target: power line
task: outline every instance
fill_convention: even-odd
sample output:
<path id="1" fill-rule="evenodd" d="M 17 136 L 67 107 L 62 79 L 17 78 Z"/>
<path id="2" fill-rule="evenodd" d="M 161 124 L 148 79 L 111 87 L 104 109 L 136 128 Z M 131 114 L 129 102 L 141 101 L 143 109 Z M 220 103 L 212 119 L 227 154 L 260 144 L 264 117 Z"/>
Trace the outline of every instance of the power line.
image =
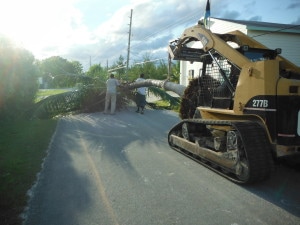
<path id="1" fill-rule="evenodd" d="M 142 41 L 146 41 L 153 37 L 154 37 L 158 34 L 160 34 L 167 30 L 168 29 L 177 27 L 182 24 L 194 21 L 195 17 L 199 15 L 199 10 L 195 10 L 194 12 L 181 18 L 177 20 L 172 23 L 168 24 L 165 26 L 146 36 L 139 40 L 141 42 L 139 43 L 131 46 L 134 47 L 135 47 L 142 44 Z"/>
<path id="2" fill-rule="evenodd" d="M 134 65 L 138 65 L 147 63 L 161 60 L 164 60 L 164 58 L 160 58 L 158 59 L 149 60 L 145 61 L 136 63 L 134 63 Z M 124 66 L 120 66 L 113 68 L 107 71 L 110 72 L 114 71 L 125 68 L 126 66 L 125 64 Z"/>
<path id="3" fill-rule="evenodd" d="M 138 40 L 136 40 L 140 43 L 133 44 L 130 48 L 131 50 L 143 44 L 143 43 L 151 38 L 155 37 L 156 35 L 164 32 L 168 29 L 170 29 L 176 27 L 185 23 L 187 23 L 191 22 L 195 20 L 196 16 L 198 17 L 199 13 L 199 11 L 198 9 L 185 16 L 180 18 L 169 24 L 161 28 L 160 28 L 154 32 L 145 36 Z M 125 46 L 120 52 L 122 52 L 126 50 Z M 96 55 L 91 58 L 95 58 L 98 56 Z"/>
<path id="4" fill-rule="evenodd" d="M 191 23 L 196 21 L 200 18 L 199 11 L 198 9 L 187 15 L 183 17 L 181 17 L 173 22 L 163 27 L 161 27 L 150 34 L 143 37 L 136 41 L 139 43 L 132 44 L 131 50 L 132 52 L 132 49 L 136 49 L 136 50 L 147 41 L 152 38 L 157 37 L 158 34 L 161 34 L 166 33 L 167 30 L 176 28 L 183 24 Z"/>

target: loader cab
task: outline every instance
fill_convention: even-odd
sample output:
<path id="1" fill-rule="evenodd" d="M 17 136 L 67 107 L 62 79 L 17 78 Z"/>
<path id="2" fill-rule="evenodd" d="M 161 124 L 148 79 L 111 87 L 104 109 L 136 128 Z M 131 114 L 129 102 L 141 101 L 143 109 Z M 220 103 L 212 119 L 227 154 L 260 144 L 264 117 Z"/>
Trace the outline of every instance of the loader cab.
<path id="1" fill-rule="evenodd" d="M 201 87 L 202 92 L 202 96 L 199 97 L 203 99 L 200 105 L 201 105 L 213 108 L 228 109 L 233 109 L 233 100 L 235 93 L 236 86 L 238 81 L 241 69 L 236 65 L 220 54 L 216 51 L 212 49 L 209 54 L 202 54 L 202 61 L 203 65 L 200 74 L 199 83 Z M 236 50 L 245 56 L 252 62 L 271 60 L 275 60 L 277 56 L 281 53 L 281 49 L 275 49 L 275 50 L 259 48 L 253 48 L 245 45 L 235 47 Z"/>
<path id="2" fill-rule="evenodd" d="M 202 56 L 203 59 L 199 77 L 198 82 L 201 90 L 199 98 L 200 98 L 200 103 L 199 105 L 213 108 L 228 109 L 232 109 L 233 105 L 233 101 L 235 90 L 239 77 L 240 73 L 240 69 L 226 58 L 221 55 L 216 51 L 212 51 L 211 55 Z"/>

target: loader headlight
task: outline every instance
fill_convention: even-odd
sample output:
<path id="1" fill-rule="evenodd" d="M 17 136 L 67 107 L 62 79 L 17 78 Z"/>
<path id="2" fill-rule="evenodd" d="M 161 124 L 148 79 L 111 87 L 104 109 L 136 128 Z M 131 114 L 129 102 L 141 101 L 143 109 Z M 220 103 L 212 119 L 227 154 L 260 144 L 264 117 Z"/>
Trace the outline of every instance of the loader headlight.
<path id="1" fill-rule="evenodd" d="M 282 49 L 280 48 L 276 48 L 275 51 L 277 54 L 281 54 L 282 53 Z"/>

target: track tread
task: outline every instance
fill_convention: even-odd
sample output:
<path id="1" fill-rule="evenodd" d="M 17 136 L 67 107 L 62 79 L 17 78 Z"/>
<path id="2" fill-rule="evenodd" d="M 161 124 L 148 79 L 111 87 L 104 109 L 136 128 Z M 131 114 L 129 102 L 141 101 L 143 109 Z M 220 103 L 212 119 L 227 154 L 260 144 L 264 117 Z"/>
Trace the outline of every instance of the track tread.
<path id="1" fill-rule="evenodd" d="M 168 136 L 173 133 L 180 128 L 182 123 L 196 123 L 206 125 L 226 125 L 233 126 L 240 134 L 241 139 L 246 149 L 247 159 L 248 159 L 250 172 L 248 180 L 239 180 L 236 176 L 225 174 L 221 170 L 217 170 L 206 164 L 194 158 L 193 159 L 211 169 L 221 175 L 237 183 L 253 183 L 261 181 L 267 179 L 270 175 L 274 168 L 271 152 L 271 146 L 268 140 L 267 134 L 264 129 L 259 123 L 251 121 L 232 121 L 216 120 L 194 119 L 185 119 L 173 127 L 170 131 Z M 171 147 L 180 152 L 187 155 L 185 152 L 179 149 L 174 146 L 169 142 Z M 190 159 L 192 157 L 189 155 Z M 169 141 L 171 140 L 168 138 Z"/>

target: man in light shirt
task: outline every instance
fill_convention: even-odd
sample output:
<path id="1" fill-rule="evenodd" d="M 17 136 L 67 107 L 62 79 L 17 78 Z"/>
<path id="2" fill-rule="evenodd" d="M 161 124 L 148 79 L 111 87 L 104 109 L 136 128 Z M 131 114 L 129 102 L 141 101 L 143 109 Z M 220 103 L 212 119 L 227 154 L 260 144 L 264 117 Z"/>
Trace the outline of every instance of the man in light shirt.
<path id="1" fill-rule="evenodd" d="M 110 113 L 112 115 L 116 114 L 115 113 L 116 106 L 117 88 L 120 84 L 118 80 L 114 78 L 114 74 L 111 74 L 109 79 L 106 82 L 107 91 L 106 89 L 105 107 L 104 114 L 107 114 L 108 112 L 109 102 L 111 106 Z"/>

